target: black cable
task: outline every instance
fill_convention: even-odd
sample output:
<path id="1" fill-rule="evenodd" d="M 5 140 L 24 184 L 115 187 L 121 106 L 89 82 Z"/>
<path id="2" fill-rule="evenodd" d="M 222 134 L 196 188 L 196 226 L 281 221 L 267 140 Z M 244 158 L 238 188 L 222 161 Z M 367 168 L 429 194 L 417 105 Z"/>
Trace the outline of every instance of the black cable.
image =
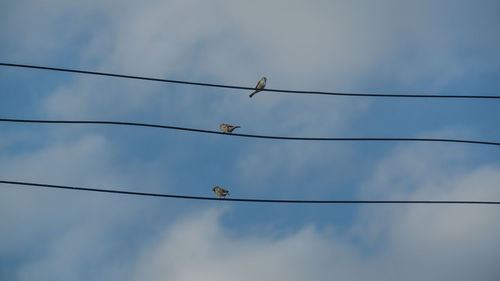
<path id="1" fill-rule="evenodd" d="M 34 187 L 40 187 L 71 190 L 110 193 L 154 197 L 162 197 L 183 199 L 206 200 L 214 200 L 227 201 L 242 202 L 265 203 L 285 203 L 330 204 L 491 204 L 500 204 L 500 201 L 473 201 L 469 200 L 465 201 L 457 200 L 286 200 L 264 199 L 225 198 L 207 197 L 198 196 L 176 195 L 156 193 L 137 192 L 118 190 L 103 189 L 83 187 L 35 183 L 14 181 L 0 180 L 0 183 L 5 184 L 20 185 Z"/>
<path id="2" fill-rule="evenodd" d="M 49 67 L 32 65 L 5 63 L 0 62 L 0 66 L 17 67 L 46 70 L 66 72 L 114 77 L 130 79 L 134 79 L 151 81 L 192 85 L 210 87 L 227 88 L 245 90 L 256 90 L 256 88 L 218 84 L 194 82 L 177 80 L 155 78 L 111 73 L 90 71 L 72 69 Z M 278 89 L 263 89 L 260 91 L 279 92 L 284 93 L 307 94 L 322 95 L 345 96 L 372 97 L 420 98 L 457 98 L 480 99 L 500 99 L 500 96 L 496 95 L 444 95 L 422 94 L 378 94 L 356 93 L 342 93 L 336 92 L 314 91 L 284 90 Z"/>
<path id="3" fill-rule="evenodd" d="M 471 140 L 455 139 L 433 138 L 350 138 L 344 137 L 340 138 L 326 138 L 304 137 L 289 137 L 277 136 L 255 135 L 250 134 L 228 133 L 217 131 L 181 127 L 141 123 L 127 122 L 111 121 L 94 121 L 72 120 L 39 120 L 17 119 L 0 118 L 0 122 L 36 123 L 63 124 L 92 124 L 117 125 L 130 126 L 147 127 L 167 129 L 187 131 L 202 133 L 214 134 L 253 138 L 287 140 L 312 141 L 397 141 L 395 142 L 403 141 L 426 142 L 440 142 L 463 143 L 500 146 L 500 142 L 492 142 Z"/>

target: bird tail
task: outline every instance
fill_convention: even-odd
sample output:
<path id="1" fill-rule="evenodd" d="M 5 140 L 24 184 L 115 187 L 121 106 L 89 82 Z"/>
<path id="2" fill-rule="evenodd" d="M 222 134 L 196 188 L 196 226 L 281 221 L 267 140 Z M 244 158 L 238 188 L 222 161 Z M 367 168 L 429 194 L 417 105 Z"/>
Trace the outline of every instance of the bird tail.
<path id="1" fill-rule="evenodd" d="M 235 126 L 234 128 L 236 129 L 237 128 L 242 128 L 239 126 Z"/>
<path id="2" fill-rule="evenodd" d="M 259 91 L 256 91 L 252 92 L 249 96 L 251 99 L 253 96 L 254 95 Z"/>

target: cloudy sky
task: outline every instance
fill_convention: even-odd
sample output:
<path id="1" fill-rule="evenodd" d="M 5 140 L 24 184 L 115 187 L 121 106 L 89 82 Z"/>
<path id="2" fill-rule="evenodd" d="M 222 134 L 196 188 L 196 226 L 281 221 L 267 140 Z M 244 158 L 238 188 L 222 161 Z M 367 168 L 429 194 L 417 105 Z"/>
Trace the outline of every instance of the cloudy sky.
<path id="1" fill-rule="evenodd" d="M 500 2 L 493 0 L 264 1 L 191 0 L 179 1 L 126 1 L 0 0 L 0 62 L 29 64 L 252 87 L 264 75 L 270 88 L 346 92 L 428 94 L 499 95 L 500 91 Z M 281 205 L 211 201 L 207 202 L 42 189 L 0 185 L 0 280 L 333 280 L 494 280 L 500 277 L 500 210 L 498 206 L 423 205 Z M 500 200 L 500 151 L 492 146 L 428 143 L 321 143 L 250 139 L 143 128 L 79 125 L 47 125 L 0 123 L 0 179 L 213 197 L 212 188 L 215 184 L 229 189 L 232 197 L 243 198 L 335 200 Z M 319 137 L 437 137 L 500 141 L 500 101 L 488 100 L 399 99 L 313 96 L 262 92 L 249 100 L 247 91 L 200 87 L 0 67 L 0 118 L 100 120 L 142 122 L 216 130 L 221 122 L 241 125 L 238 133 Z"/>

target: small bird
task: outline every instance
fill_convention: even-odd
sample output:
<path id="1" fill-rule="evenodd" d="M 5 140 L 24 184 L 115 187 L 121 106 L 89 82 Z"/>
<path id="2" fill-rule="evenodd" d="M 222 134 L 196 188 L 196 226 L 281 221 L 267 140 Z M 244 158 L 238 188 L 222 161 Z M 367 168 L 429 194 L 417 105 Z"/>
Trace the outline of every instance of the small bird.
<path id="1" fill-rule="evenodd" d="M 252 98 L 252 96 L 259 92 L 260 92 L 260 90 L 265 88 L 267 79 L 266 77 L 262 77 L 258 82 L 255 88 L 259 90 L 256 90 L 249 95 L 250 98 Z"/>
<path id="2" fill-rule="evenodd" d="M 215 186 L 213 189 L 214 193 L 219 197 L 224 197 L 229 194 L 228 190 L 222 188 L 218 186 Z"/>
<path id="3" fill-rule="evenodd" d="M 241 127 L 239 126 L 233 126 L 228 124 L 222 123 L 221 125 L 220 123 L 220 128 L 222 132 L 227 133 L 232 133 L 234 129 L 239 128 Z"/>

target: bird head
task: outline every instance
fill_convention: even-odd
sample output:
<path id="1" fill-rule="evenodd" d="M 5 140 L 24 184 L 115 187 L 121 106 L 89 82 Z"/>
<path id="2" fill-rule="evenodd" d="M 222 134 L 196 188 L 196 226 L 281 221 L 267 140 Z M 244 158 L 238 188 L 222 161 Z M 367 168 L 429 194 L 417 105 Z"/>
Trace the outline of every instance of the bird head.
<path id="1" fill-rule="evenodd" d="M 213 187 L 212 191 L 213 190 L 214 192 L 217 187 L 218 186 Z"/>
<path id="2" fill-rule="evenodd" d="M 267 81 L 267 78 L 266 77 L 262 77 L 263 80 L 264 78 L 264 81 Z"/>

